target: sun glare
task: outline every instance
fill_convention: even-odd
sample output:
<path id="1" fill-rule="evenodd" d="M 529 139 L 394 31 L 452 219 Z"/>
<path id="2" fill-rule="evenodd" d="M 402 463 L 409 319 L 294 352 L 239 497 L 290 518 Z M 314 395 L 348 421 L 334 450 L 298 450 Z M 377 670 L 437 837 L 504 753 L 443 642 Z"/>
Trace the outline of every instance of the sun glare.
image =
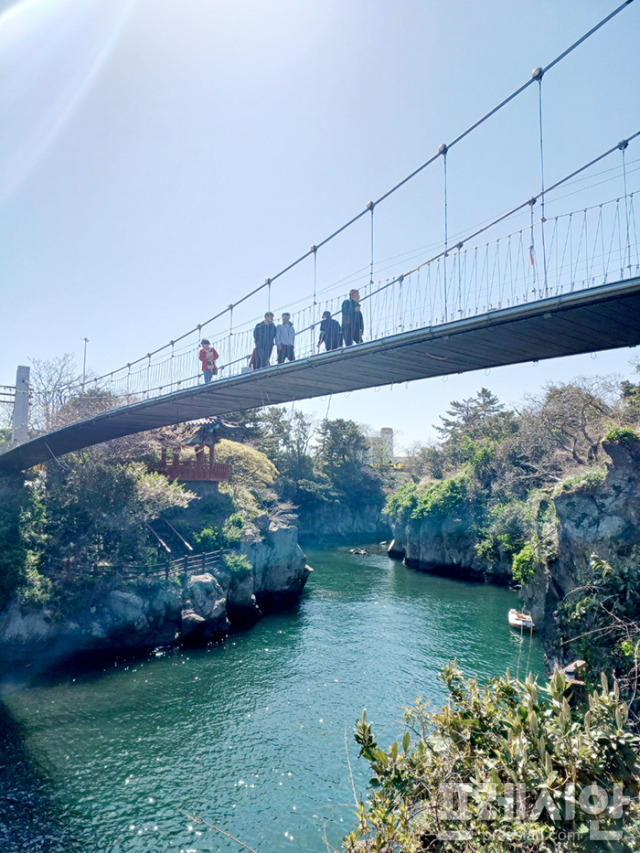
<path id="1" fill-rule="evenodd" d="M 135 0 L 105 0 L 89 3 L 84 0 L 22 0 L 0 15 L 0 54 L 4 59 L 4 68 L 0 88 L 0 114 L 4 131 L 0 139 L 0 198 L 5 198 L 14 191 L 41 159 L 81 102 L 99 73 L 116 42 Z"/>

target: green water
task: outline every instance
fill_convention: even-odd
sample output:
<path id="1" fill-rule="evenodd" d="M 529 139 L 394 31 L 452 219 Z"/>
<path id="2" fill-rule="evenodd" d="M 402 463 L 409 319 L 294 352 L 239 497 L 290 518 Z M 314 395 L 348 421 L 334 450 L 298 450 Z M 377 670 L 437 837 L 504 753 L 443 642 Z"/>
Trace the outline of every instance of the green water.
<path id="1" fill-rule="evenodd" d="M 258 851 L 326 851 L 324 833 L 335 848 L 353 824 L 353 802 L 346 751 L 347 746 L 357 791 L 365 790 L 369 775 L 352 739 L 353 723 L 365 707 L 385 747 L 399 732 L 403 706 L 420 695 L 439 705 L 445 696 L 437 675 L 443 664 L 455 655 L 466 672 L 485 677 L 503 673 L 507 665 L 523 674 L 529 658 L 532 672 L 543 675 L 542 653 L 537 642 L 523 644 L 507 626 L 507 611 L 518 599 L 505 589 L 429 576 L 407 569 L 380 553 L 361 558 L 339 550 L 307 553 L 314 570 L 299 604 L 209 648 L 196 651 L 159 651 L 135 663 L 103 663 L 90 670 L 77 670 L 38 685 L 5 687 L 0 725 L 3 792 L 0 796 L 0 850 L 4 853 L 35 851 L 77 851 L 81 853 L 235 851 L 243 849 L 221 834 L 189 819 L 195 812 Z"/>

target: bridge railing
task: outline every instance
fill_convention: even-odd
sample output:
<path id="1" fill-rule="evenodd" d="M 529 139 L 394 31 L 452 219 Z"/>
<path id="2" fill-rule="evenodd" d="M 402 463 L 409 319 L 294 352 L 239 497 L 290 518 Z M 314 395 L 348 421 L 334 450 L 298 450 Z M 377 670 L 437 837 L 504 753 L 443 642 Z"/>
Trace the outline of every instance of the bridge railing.
<path id="1" fill-rule="evenodd" d="M 365 326 L 364 341 L 375 340 L 419 328 L 438 325 L 500 309 L 639 275 L 640 253 L 634 192 L 598 205 L 536 221 L 494 239 L 473 245 L 463 242 L 397 275 L 359 286 Z M 190 347 L 155 361 L 150 357 L 143 363 L 87 384 L 86 390 L 97 389 L 110 393 L 114 407 L 198 386 L 203 383 L 198 358 L 199 342 L 194 341 Z M 292 319 L 296 328 L 296 358 L 316 356 L 321 314 L 328 310 L 340 322 L 340 307 L 344 294 L 313 300 L 297 309 Z M 246 372 L 254 344 L 251 326 L 212 340 L 220 355 L 218 375 L 212 381 Z M 277 360 L 275 347 L 270 364 Z"/>
<path id="2" fill-rule="evenodd" d="M 197 354 L 203 331 L 213 341 L 220 355 L 218 379 L 244 372 L 253 349 L 252 324 L 245 315 L 238 327 L 238 312 L 246 311 L 250 302 L 270 311 L 273 287 L 289 275 L 300 277 L 308 264 L 313 264 L 313 297 L 280 306 L 291 313 L 296 332 L 297 358 L 316 355 L 319 321 L 324 310 L 339 318 L 341 301 L 351 287 L 359 288 L 365 317 L 365 341 L 424 326 L 434 326 L 501 307 L 633 275 L 638 269 L 638 247 L 633 193 L 627 192 L 627 177 L 635 171 L 626 160 L 630 143 L 640 137 L 638 131 L 555 183 L 545 186 L 544 171 L 543 95 L 561 64 L 629 5 L 625 1 L 545 65 L 536 68 L 524 82 L 397 183 L 271 277 L 218 310 L 214 316 L 162 346 L 105 375 L 68 389 L 70 396 L 84 395 L 88 390 L 102 392 L 104 405 L 120 406 L 190 388 L 202 382 Z M 471 233 L 450 239 L 447 176 L 459 145 L 532 87 L 537 89 L 535 112 L 541 155 L 535 166 L 535 195 Z M 415 264 L 376 259 L 373 222 L 379 222 L 378 212 L 391 197 L 400 198 L 400 191 L 433 170 L 429 167 L 442 167 L 443 201 L 433 199 L 429 205 L 443 215 L 444 237 L 430 256 L 423 250 L 415 251 Z M 336 283 L 318 282 L 317 259 L 346 235 L 362 235 L 363 226 L 370 230 L 369 255 L 364 262 L 361 241 L 353 251 L 353 267 Z M 613 179 L 624 190 L 612 203 L 551 219 L 549 211 L 559 191 L 589 191 Z M 480 243 L 494 226 L 524 218 L 524 223 L 492 242 Z M 616 156 L 617 164 L 604 181 L 592 172 L 599 163 Z M 591 180 L 591 184 L 575 189 L 578 182 Z M 384 280 L 384 272 L 395 270 Z"/>
<path id="3" fill-rule="evenodd" d="M 57 570 L 58 577 L 64 582 L 72 583 L 78 588 L 93 588 L 97 583 L 119 581 L 140 581 L 177 579 L 184 583 L 191 575 L 213 571 L 224 566 L 224 556 L 232 552 L 228 549 L 220 549 L 216 551 L 199 554 L 193 554 L 160 563 L 136 564 L 110 564 L 98 563 L 82 566 L 67 562 L 62 564 Z"/>

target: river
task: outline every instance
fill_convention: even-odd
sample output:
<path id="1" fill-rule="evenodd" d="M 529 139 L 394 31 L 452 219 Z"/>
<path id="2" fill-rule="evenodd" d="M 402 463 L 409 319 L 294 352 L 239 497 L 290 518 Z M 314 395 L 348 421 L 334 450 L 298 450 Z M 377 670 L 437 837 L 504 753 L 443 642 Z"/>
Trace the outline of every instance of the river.
<path id="1" fill-rule="evenodd" d="M 352 738 L 353 725 L 365 706 L 382 746 L 388 746 L 400 731 L 403 707 L 420 695 L 439 707 L 446 695 L 437 675 L 445 662 L 455 656 L 465 671 L 483 678 L 504 673 L 506 668 L 543 675 L 542 651 L 537 640 L 521 642 L 507 626 L 507 611 L 517 600 L 509 590 L 426 575 L 406 568 L 375 549 L 369 556 L 353 556 L 344 549 L 307 552 L 314 571 L 299 603 L 209 648 L 197 650 L 158 650 L 136 661 L 94 661 L 93 667 L 76 668 L 30 686 L 4 685 L 0 718 L 2 790 L 0 797 L 0 850 L 4 853 L 43 851 L 90 853 L 187 853 L 243 850 L 236 842 L 190 818 L 195 813 L 261 853 L 285 851 L 327 852 L 324 836 L 338 849 L 343 835 L 352 828 L 354 805 L 347 750 L 357 791 L 366 790 L 369 774 Z"/>

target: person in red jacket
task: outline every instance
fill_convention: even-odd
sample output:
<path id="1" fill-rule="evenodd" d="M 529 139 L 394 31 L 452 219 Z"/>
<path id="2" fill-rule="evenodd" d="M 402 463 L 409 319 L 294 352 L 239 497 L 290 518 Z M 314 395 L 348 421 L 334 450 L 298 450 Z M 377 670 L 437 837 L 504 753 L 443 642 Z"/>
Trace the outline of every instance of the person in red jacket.
<path id="1" fill-rule="evenodd" d="M 201 344 L 202 347 L 199 353 L 199 357 L 202 364 L 202 369 L 204 376 L 204 380 L 205 384 L 209 383 L 212 379 L 213 375 L 217 375 L 218 369 L 216 363 L 219 356 L 217 352 L 208 339 L 202 339 Z"/>

